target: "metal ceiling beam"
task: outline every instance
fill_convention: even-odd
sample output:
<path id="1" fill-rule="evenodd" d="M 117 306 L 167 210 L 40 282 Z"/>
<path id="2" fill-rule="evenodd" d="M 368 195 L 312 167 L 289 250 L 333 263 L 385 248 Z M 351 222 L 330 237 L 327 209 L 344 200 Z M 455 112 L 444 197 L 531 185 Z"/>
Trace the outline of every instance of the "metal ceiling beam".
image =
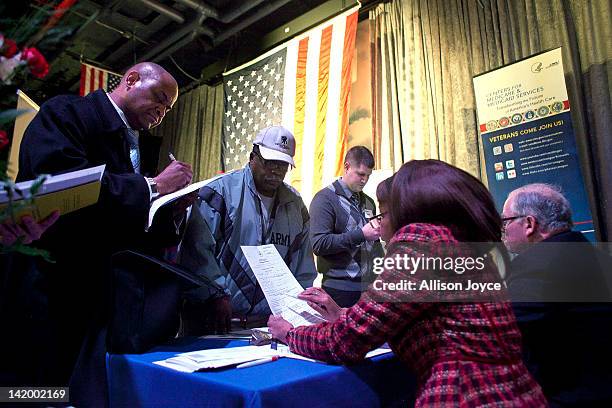
<path id="1" fill-rule="evenodd" d="M 154 62 L 159 62 L 168 56 L 171 56 L 175 52 L 188 44 L 196 39 L 199 35 L 196 31 L 190 33 L 158 55 L 151 60 Z"/>
<path id="2" fill-rule="evenodd" d="M 124 7 L 125 0 L 120 0 L 106 6 L 102 9 L 97 21 L 104 22 L 126 32 L 140 31 L 145 29 L 146 25 L 134 19 L 123 14 L 118 11 L 123 5 Z M 79 4 L 95 10 L 101 8 L 98 4 L 90 0 L 79 0 Z"/>
<path id="3" fill-rule="evenodd" d="M 185 19 L 182 14 L 172 8 L 165 5 L 155 0 L 138 0 L 142 3 L 161 14 L 179 23 L 180 24 L 184 23 Z"/>
<path id="4" fill-rule="evenodd" d="M 171 36 L 151 49 L 145 54 L 138 58 L 139 61 L 147 61 L 158 55 L 190 33 L 202 28 L 201 24 L 205 20 L 206 16 L 200 15 L 199 17 L 189 23 L 173 33 Z"/>
<path id="5" fill-rule="evenodd" d="M 218 21 L 225 23 L 230 23 L 250 10 L 262 3 L 265 0 L 257 0 L 243 1 L 236 7 L 226 12 L 221 13 L 216 9 L 198 0 L 174 0 L 196 10 L 205 15 Z"/>
<path id="6" fill-rule="evenodd" d="M 133 41 L 126 41 L 123 45 L 112 51 L 112 54 L 108 55 L 107 61 L 108 61 L 110 65 L 119 66 L 124 65 L 126 61 L 136 62 L 136 57 L 134 54 L 136 49 Z M 168 20 L 159 14 L 149 25 L 146 26 L 146 31 L 140 33 L 140 35 L 148 41 L 151 42 L 151 37 L 156 33 L 165 28 L 168 24 Z"/>
<path id="7" fill-rule="evenodd" d="M 213 44 L 215 47 L 242 30 L 260 20 L 278 9 L 291 1 L 292 0 L 279 0 L 262 8 L 256 13 L 241 21 L 227 30 L 221 33 L 213 38 Z"/>
<path id="8" fill-rule="evenodd" d="M 155 57 L 153 59 L 154 62 L 158 62 L 163 60 L 166 57 L 171 55 L 178 50 L 192 42 L 202 34 L 212 37 L 214 33 L 209 29 L 205 27 L 199 27 L 191 33 L 187 35 L 159 54 Z"/>
<path id="9" fill-rule="evenodd" d="M 220 15 L 218 20 L 224 23 L 229 23 L 235 20 L 236 18 L 241 16 L 250 10 L 264 2 L 262 1 L 243 1 L 242 4 L 227 12 Z"/>
<path id="10" fill-rule="evenodd" d="M 253 0 L 243 3 L 239 6 L 221 15 L 217 10 L 205 4 L 195 0 L 176 0 L 194 9 L 199 12 L 199 17 L 193 20 L 189 23 L 173 33 L 167 38 L 156 46 L 151 49 L 138 59 L 140 61 L 145 61 L 153 59 L 159 61 L 194 40 L 200 35 L 205 35 L 213 39 L 215 34 L 211 29 L 202 25 L 206 18 L 212 18 L 220 21 L 231 22 L 265 0 Z M 175 45 L 179 42 L 179 46 Z"/>
<path id="11" fill-rule="evenodd" d="M 197 11 L 202 14 L 206 15 L 207 17 L 211 17 L 215 19 L 218 19 L 219 14 L 218 10 L 204 3 L 194 0 L 174 0 Z"/>
<path id="12" fill-rule="evenodd" d="M 122 66 L 127 61 L 136 62 L 136 57 L 134 54 L 136 50 L 136 44 L 132 41 L 127 41 L 118 48 L 112 51 L 107 57 L 109 64 L 117 66 Z M 151 44 L 151 38 L 154 34 L 168 26 L 168 19 L 160 15 L 147 26 L 146 31 L 139 34 Z"/>

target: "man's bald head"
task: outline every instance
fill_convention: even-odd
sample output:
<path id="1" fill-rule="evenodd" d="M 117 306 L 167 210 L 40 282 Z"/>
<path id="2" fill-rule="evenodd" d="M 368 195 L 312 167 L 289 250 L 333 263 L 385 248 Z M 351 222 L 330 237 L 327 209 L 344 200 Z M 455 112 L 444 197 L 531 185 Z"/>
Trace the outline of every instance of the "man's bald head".
<path id="1" fill-rule="evenodd" d="M 150 62 L 141 62 L 127 69 L 118 87 L 111 93 L 111 97 L 127 117 L 129 125 L 136 130 L 150 129 L 160 124 L 166 114 L 173 106 L 178 96 L 178 85 L 175 79 L 160 65 Z"/>
<path id="2" fill-rule="evenodd" d="M 151 62 L 142 62 L 134 65 L 127 69 L 122 79 L 122 82 L 125 81 L 127 77 L 130 72 L 138 72 L 142 78 L 152 78 L 161 79 L 163 76 L 167 80 L 174 83 L 178 87 L 177 83 L 170 73 L 169 73 L 161 66 L 155 63 Z"/>

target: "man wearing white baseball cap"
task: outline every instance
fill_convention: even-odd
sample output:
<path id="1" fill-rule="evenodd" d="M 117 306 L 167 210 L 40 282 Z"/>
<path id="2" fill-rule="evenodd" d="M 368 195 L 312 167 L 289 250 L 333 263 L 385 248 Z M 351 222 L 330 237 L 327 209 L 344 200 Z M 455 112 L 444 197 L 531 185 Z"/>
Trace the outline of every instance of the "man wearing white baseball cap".
<path id="1" fill-rule="evenodd" d="M 259 150 L 262 157 L 267 160 L 277 160 L 285 162 L 295 167 L 293 157 L 295 154 L 295 140 L 293 134 L 288 130 L 281 126 L 274 126 L 263 129 L 259 132 L 252 144 L 259 146 Z"/>
<path id="2" fill-rule="evenodd" d="M 179 263 L 195 273 L 212 279 L 219 286 L 203 287 L 188 293 L 182 315 L 182 335 L 200 335 L 213 332 L 221 333 L 230 330 L 230 317 L 237 317 L 251 325 L 264 325 L 271 312 L 264 296 L 241 250 L 240 245 L 253 245 L 274 244 L 287 265 L 298 281 L 305 288 L 311 286 L 316 274 L 309 234 L 310 223 L 308 211 L 297 191 L 283 181 L 290 165 L 294 167 L 295 141 L 293 134 L 283 126 L 272 126 L 257 132 L 248 164 L 242 169 L 223 175 L 199 190 L 199 202 L 192 212 L 179 253 Z"/>

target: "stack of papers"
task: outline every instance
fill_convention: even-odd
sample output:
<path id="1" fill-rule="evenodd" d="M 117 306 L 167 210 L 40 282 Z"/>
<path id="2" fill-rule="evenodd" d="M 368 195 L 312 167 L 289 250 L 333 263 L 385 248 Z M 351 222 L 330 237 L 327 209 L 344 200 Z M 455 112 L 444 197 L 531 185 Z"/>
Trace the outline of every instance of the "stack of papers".
<path id="1" fill-rule="evenodd" d="M 192 372 L 209 369 L 213 369 L 237 365 L 246 362 L 274 356 L 279 354 L 278 351 L 273 349 L 268 346 L 246 346 L 240 347 L 212 349 L 183 353 L 168 359 L 154 362 L 154 363 L 165 367 L 184 372 Z"/>
<path id="2" fill-rule="evenodd" d="M 276 349 L 266 346 L 249 346 L 228 348 L 212 349 L 182 353 L 170 358 L 153 363 L 164 367 L 183 372 L 191 372 L 235 366 L 242 363 L 276 356 L 296 359 L 318 363 L 323 362 L 303 356 L 291 352 L 288 346 L 279 344 Z M 391 352 L 389 348 L 379 348 L 366 353 L 366 359 L 379 355 Z"/>

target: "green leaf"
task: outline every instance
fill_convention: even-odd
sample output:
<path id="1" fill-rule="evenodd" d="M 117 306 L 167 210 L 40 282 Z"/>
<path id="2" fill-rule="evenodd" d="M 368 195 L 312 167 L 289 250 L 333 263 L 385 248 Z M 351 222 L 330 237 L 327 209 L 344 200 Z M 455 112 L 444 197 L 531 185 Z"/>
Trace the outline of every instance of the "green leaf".
<path id="1" fill-rule="evenodd" d="M 38 191 L 45 181 L 49 176 L 48 174 L 43 174 L 38 176 L 31 186 L 30 189 L 31 196 L 34 197 L 37 193 Z"/>
<path id="2" fill-rule="evenodd" d="M 13 121 L 14 120 L 19 116 L 23 114 L 34 110 L 30 109 L 10 109 L 2 112 L 0 112 L 0 126 L 2 126 Z"/>

